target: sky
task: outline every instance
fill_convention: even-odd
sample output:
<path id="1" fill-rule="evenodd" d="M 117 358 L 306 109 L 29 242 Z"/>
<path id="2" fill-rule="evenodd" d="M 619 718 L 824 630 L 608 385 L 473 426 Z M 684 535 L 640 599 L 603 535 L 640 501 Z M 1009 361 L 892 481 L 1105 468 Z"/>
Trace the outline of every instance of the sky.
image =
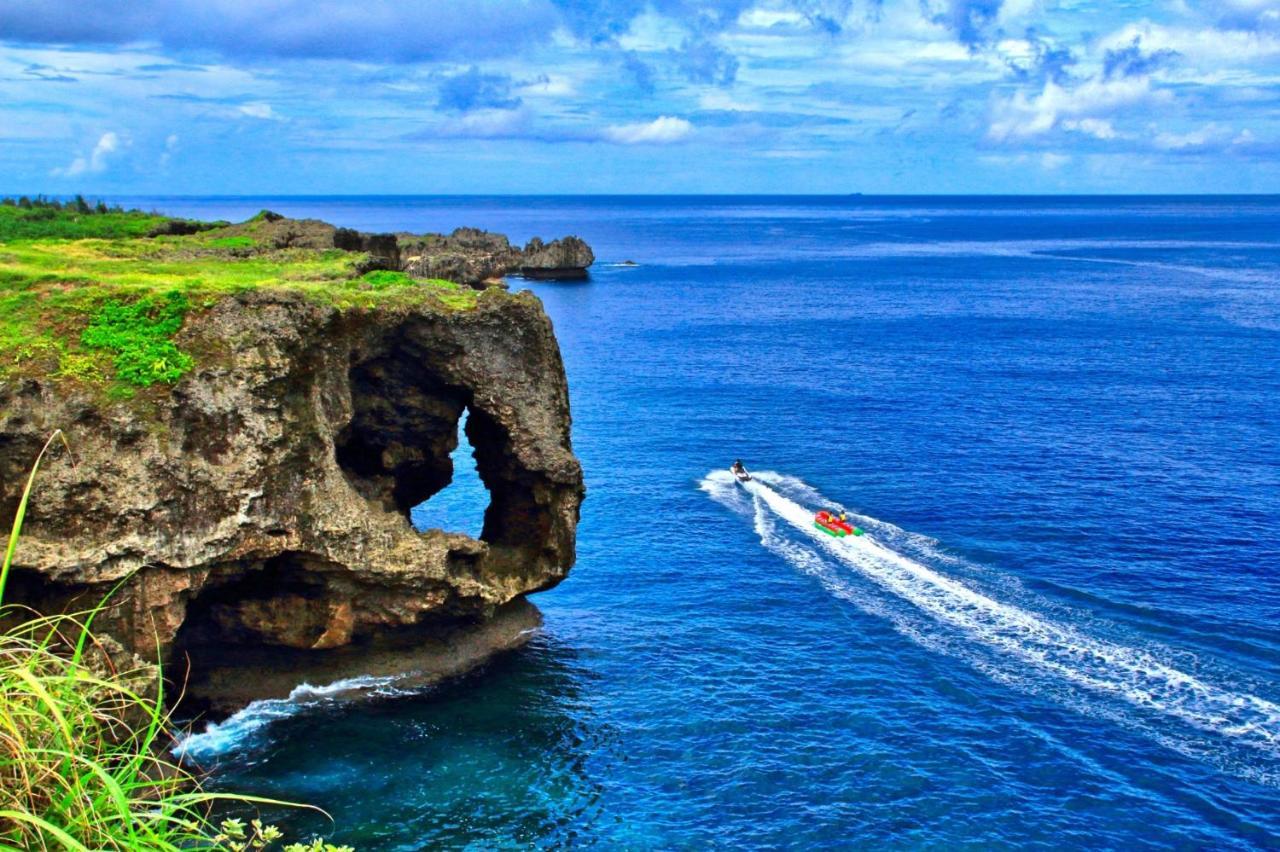
<path id="1" fill-rule="evenodd" d="M 1065 193 L 1280 192 L 1280 0 L 725 0 L 455 0 L 0 0 L 0 192 L 112 194 Z"/>

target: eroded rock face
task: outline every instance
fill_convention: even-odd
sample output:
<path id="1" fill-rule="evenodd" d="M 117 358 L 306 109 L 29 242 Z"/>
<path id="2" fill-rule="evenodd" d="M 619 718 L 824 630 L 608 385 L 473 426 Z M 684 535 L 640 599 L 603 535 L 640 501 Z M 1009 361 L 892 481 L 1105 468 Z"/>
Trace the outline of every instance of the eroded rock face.
<path id="1" fill-rule="evenodd" d="M 373 234 L 335 226 L 316 219 L 291 219 L 266 211 L 246 222 L 219 228 L 219 236 L 245 236 L 254 240 L 258 247 L 244 251 L 291 249 L 338 249 L 369 254 L 367 269 L 383 269 L 403 271 L 415 278 L 438 278 L 478 288 L 501 282 L 504 276 L 518 273 L 527 277 L 543 279 L 583 279 L 594 260 L 594 253 L 584 241 L 572 235 L 545 244 L 540 238 L 533 238 L 523 249 L 512 245 L 504 235 L 466 227 L 458 228 L 449 234 Z M 176 221 L 175 227 L 185 227 Z"/>
<path id="2" fill-rule="evenodd" d="M 26 471 L 49 432 L 65 429 L 77 463 L 55 456 L 41 469 L 19 551 L 10 597 L 45 609 L 96 603 L 114 584 L 123 583 L 95 625 L 143 657 L 154 658 L 157 644 L 170 661 L 207 648 L 270 647 L 316 652 L 352 646 L 386 633 L 479 620 L 518 596 L 556 585 L 572 566 L 583 475 L 571 449 L 567 386 L 551 324 L 532 293 L 483 292 L 474 311 L 431 307 L 340 310 L 311 303 L 296 293 L 260 291 L 228 298 L 189 318 L 177 342 L 198 357 L 196 369 L 172 388 L 156 388 L 125 404 L 33 380 L 0 382 L 0 515 L 11 518 Z M 480 540 L 442 531 L 416 532 L 409 523 L 408 510 L 449 484 L 459 419 L 464 410 L 479 472 L 491 495 Z"/>
<path id="3" fill-rule="evenodd" d="M 587 270 L 594 262 L 594 254 L 588 245 L 578 237 L 570 236 L 544 244 L 541 239 L 535 238 L 528 243 L 523 251 L 521 261 L 521 274 L 528 278 L 545 279 L 566 279 L 587 278 Z"/>
<path id="4" fill-rule="evenodd" d="M 518 248 L 512 247 L 505 236 L 472 228 L 459 228 L 448 235 L 423 235 L 401 234 L 396 235 L 400 248 L 400 269 L 417 278 L 440 278 L 473 286 L 497 280 L 518 269 L 521 263 L 521 253 Z"/>

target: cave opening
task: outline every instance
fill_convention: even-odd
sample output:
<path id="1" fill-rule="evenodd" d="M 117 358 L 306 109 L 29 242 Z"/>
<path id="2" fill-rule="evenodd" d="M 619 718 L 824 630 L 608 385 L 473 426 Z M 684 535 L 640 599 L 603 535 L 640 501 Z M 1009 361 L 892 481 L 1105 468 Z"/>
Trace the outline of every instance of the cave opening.
<path id="1" fill-rule="evenodd" d="M 488 488 L 479 473 L 476 451 L 467 434 L 467 425 L 470 415 L 470 409 L 464 409 L 457 424 L 457 444 L 449 456 L 452 474 L 449 481 L 444 487 L 413 507 L 410 512 L 410 520 L 417 530 L 440 529 L 450 532 L 459 532 L 478 539 L 483 537 L 485 515 L 492 502 Z"/>
<path id="2" fill-rule="evenodd" d="M 406 340 L 381 355 L 354 364 L 350 371 L 352 417 L 335 436 L 336 460 L 351 484 L 369 500 L 401 515 L 418 530 L 440 529 L 466 534 L 490 544 L 490 555 L 515 566 L 548 541 L 552 520 L 543 503 L 546 498 L 540 478 L 525 470 L 516 455 L 509 429 L 475 395 L 474 389 L 430 368 L 442 355 L 423 352 Z"/>

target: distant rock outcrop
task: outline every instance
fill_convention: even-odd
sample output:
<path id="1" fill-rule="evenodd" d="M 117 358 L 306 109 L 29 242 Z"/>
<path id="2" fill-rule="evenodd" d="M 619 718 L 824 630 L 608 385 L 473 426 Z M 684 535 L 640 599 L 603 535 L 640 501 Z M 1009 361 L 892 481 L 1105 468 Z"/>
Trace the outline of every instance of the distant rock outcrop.
<path id="1" fill-rule="evenodd" d="M 581 279 L 587 277 L 587 270 L 595 261 L 593 250 L 582 240 L 575 236 L 568 236 L 545 245 L 540 238 L 533 238 L 524 248 L 520 264 L 520 271 L 525 277 L 539 279 Z"/>
<path id="2" fill-rule="evenodd" d="M 505 236 L 472 228 L 459 228 L 448 235 L 429 234 L 425 235 L 397 234 L 396 238 L 400 247 L 400 269 L 415 277 L 444 279 L 475 287 L 496 282 L 519 267 L 521 252 L 512 246 Z"/>
<path id="3" fill-rule="evenodd" d="M 317 249 L 334 248 L 369 254 L 368 269 L 388 269 L 402 271 L 416 278 L 444 279 L 476 288 L 497 284 L 507 275 L 517 274 L 536 279 L 584 279 L 595 258 L 591 248 L 578 237 L 570 236 L 544 243 L 540 238 L 534 238 L 523 249 L 513 246 L 504 235 L 467 227 L 459 228 L 448 234 L 373 234 L 334 226 L 315 219 L 289 219 L 267 210 L 247 222 L 223 228 L 220 234 L 229 237 L 250 237 L 263 247 L 274 249 L 301 248 Z"/>

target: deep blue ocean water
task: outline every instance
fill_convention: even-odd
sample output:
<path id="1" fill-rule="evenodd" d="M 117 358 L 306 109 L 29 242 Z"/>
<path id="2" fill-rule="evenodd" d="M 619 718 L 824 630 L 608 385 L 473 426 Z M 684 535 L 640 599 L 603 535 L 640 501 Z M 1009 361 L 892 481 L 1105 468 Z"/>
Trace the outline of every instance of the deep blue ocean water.
<path id="1" fill-rule="evenodd" d="M 263 207 L 369 230 L 446 230 L 470 224 L 525 238 L 579 233 L 597 250 L 590 283 L 530 283 L 554 320 L 570 380 L 576 449 L 588 476 L 576 569 L 558 589 L 535 597 L 546 624 L 538 639 L 462 680 L 429 691 L 347 704 L 317 694 L 234 718 L 202 744 L 219 785 L 318 804 L 334 817 L 287 816 L 292 831 L 323 831 L 364 850 L 445 847 L 764 848 L 1279 848 L 1280 836 L 1280 198 L 397 198 L 133 199 L 175 214 L 241 219 Z M 420 509 L 419 524 L 476 530 L 485 497 L 461 448 L 457 484 Z M 846 507 L 869 532 L 854 544 L 823 539 L 807 523 L 815 508 Z M 764 474 L 748 489 L 722 471 L 735 457 Z"/>

